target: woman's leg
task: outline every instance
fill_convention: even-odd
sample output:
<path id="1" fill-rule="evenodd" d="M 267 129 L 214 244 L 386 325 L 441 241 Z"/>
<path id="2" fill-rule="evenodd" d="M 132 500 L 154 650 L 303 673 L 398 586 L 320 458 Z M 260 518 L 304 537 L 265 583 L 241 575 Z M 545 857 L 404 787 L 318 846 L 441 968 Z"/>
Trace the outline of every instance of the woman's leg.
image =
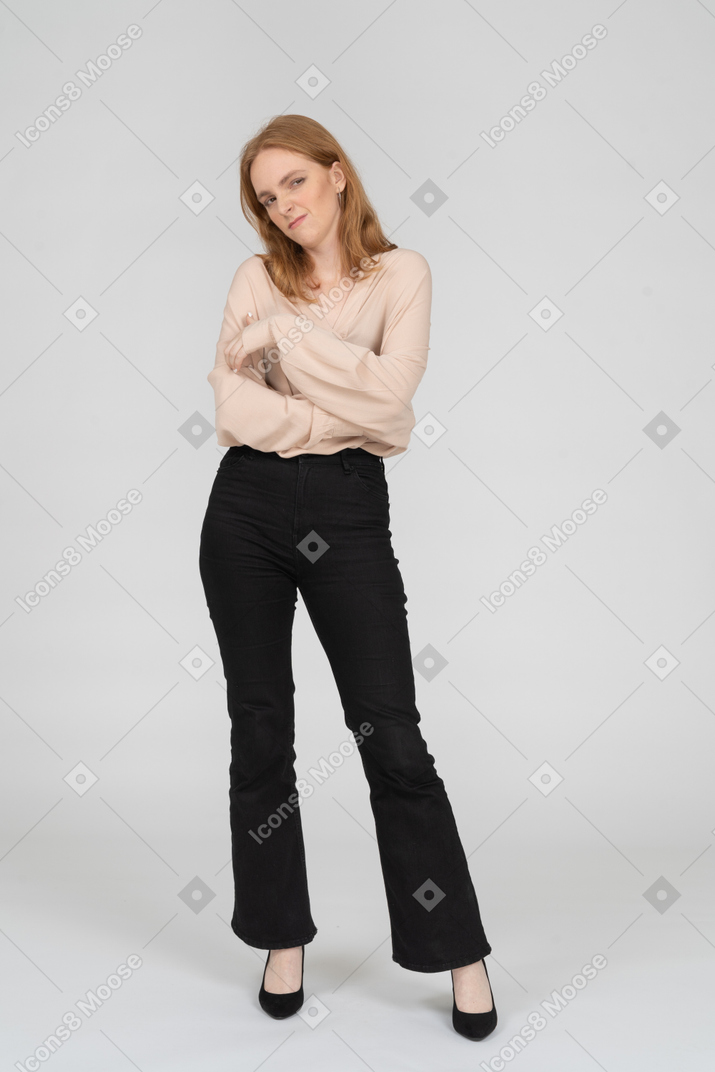
<path id="1" fill-rule="evenodd" d="M 357 733 L 364 722 L 373 728 L 358 747 L 368 781 L 392 930 L 393 960 L 412 971 L 434 972 L 473 964 L 491 952 L 480 918 L 478 903 L 448 797 L 420 731 L 403 584 L 391 543 L 387 486 L 380 459 L 350 449 L 333 458 L 305 462 L 306 476 L 298 503 L 298 535 L 314 531 L 326 546 L 319 557 L 298 559 L 298 585 L 333 672 L 342 701 L 346 724 Z"/>
<path id="2" fill-rule="evenodd" d="M 317 930 L 311 917 L 294 761 L 294 688 L 291 660 L 291 638 L 296 599 L 296 586 L 292 571 L 291 512 L 295 472 L 291 465 L 265 475 L 259 452 L 235 447 L 223 457 L 212 488 L 201 533 L 199 561 L 200 573 L 226 676 L 228 711 L 231 720 L 230 819 L 235 897 L 232 930 L 249 945 L 267 949 L 298 947 L 311 941 Z"/>

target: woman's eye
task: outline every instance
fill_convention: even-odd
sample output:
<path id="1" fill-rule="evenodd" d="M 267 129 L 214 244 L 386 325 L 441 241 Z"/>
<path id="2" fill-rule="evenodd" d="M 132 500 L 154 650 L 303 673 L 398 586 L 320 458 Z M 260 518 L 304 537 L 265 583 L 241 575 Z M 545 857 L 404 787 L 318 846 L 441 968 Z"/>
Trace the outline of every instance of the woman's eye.
<path id="1" fill-rule="evenodd" d="M 303 176 L 292 181 L 290 185 L 293 185 L 293 183 L 301 183 L 305 180 Z M 268 207 L 270 203 L 275 198 L 271 197 L 266 200 L 264 207 Z"/>

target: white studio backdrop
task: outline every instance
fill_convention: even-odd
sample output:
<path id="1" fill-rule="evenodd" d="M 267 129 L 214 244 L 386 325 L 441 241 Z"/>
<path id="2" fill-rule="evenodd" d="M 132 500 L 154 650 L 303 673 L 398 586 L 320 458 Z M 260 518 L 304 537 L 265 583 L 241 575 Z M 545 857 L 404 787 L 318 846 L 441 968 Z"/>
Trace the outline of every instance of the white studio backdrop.
<path id="1" fill-rule="evenodd" d="M 154 4 L 10 1 L 1 5 L 0 263 L 3 293 L 0 442 L 4 563 L 0 616 L 2 779 L 0 846 L 3 1067 L 77 1069 L 435 1068 L 512 1067 L 533 1069 L 707 1069 L 712 1064 L 713 862 L 715 403 L 713 328 L 715 128 L 715 4 L 691 0 L 587 2 L 307 3 L 164 0 Z M 356 165 L 390 239 L 427 257 L 434 285 L 429 366 L 413 402 L 417 422 L 408 451 L 387 461 L 393 542 L 405 581 L 421 726 L 454 808 L 491 945 L 499 1028 L 478 1050 L 447 1031 L 449 977 L 406 973 L 390 960 L 389 926 L 366 783 L 356 754 L 321 782 L 308 773 L 349 737 L 329 666 L 299 598 L 294 634 L 298 772 L 314 789 L 302 810 L 316 938 L 305 960 L 315 1016 L 276 1026 L 256 1006 L 262 959 L 233 936 L 228 803 L 229 725 L 220 659 L 198 572 L 199 529 L 219 459 L 208 380 L 227 292 L 237 265 L 262 248 L 239 210 L 237 160 L 242 145 L 272 114 L 309 114 L 333 132 Z M 89 1015 L 76 1005 L 134 955 L 134 967 Z M 536 1009 L 545 1021 L 522 1051 L 508 1045 Z M 598 954 L 606 964 L 581 993 L 570 980 Z M 68 1013 L 77 1019 L 60 1048 L 42 1047 Z M 566 995 L 557 1016 L 539 1004 L 556 990 Z"/>

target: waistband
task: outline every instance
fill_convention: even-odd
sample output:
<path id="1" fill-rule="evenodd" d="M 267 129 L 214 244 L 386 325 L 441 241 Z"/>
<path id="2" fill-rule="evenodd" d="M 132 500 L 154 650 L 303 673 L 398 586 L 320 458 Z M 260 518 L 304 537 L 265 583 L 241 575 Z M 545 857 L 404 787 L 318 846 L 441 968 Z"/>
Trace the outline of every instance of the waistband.
<path id="1" fill-rule="evenodd" d="M 229 454 L 233 456 L 246 454 L 259 458 L 273 459 L 282 463 L 315 464 L 342 464 L 344 468 L 352 461 L 370 462 L 384 470 L 384 460 L 382 456 L 376 455 L 364 450 L 360 447 L 347 448 L 328 454 L 320 454 L 305 452 L 286 459 L 275 451 L 264 452 L 246 444 L 244 445 L 230 447 L 224 456 Z"/>

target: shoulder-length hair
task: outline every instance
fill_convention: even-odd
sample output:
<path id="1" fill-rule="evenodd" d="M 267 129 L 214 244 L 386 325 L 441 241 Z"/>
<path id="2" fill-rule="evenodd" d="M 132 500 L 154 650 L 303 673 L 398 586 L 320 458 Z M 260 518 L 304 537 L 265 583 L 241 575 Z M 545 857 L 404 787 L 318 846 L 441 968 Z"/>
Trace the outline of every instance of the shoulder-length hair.
<path id="1" fill-rule="evenodd" d="M 310 303 L 319 300 L 307 290 L 306 282 L 315 266 L 309 252 L 282 232 L 271 220 L 266 209 L 257 197 L 250 178 L 250 169 L 260 150 L 277 147 L 298 153 L 328 169 L 337 160 L 346 178 L 346 186 L 342 192 L 339 224 L 342 270 L 347 276 L 354 267 L 367 276 L 381 267 L 374 259 L 375 255 L 397 248 L 384 234 L 376 213 L 369 201 L 355 167 L 332 134 L 318 122 L 307 116 L 294 114 L 273 117 L 243 146 L 239 165 L 241 206 L 245 217 L 260 235 L 267 253 L 259 254 L 274 284 L 288 299 L 301 298 Z"/>

